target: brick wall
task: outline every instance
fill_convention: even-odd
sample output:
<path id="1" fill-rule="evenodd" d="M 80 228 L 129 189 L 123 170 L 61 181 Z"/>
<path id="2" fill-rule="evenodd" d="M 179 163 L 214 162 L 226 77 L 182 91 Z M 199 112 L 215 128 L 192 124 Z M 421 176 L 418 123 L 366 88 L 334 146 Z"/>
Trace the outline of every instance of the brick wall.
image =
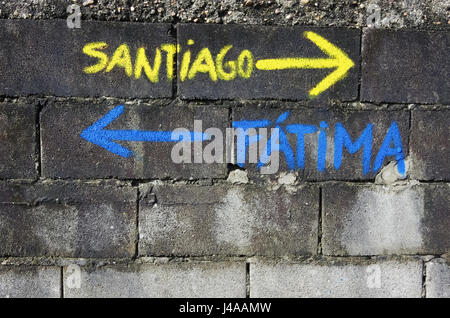
<path id="1" fill-rule="evenodd" d="M 73 1 L 0 1 L 0 238 L 0 297 L 450 297 L 450 171 L 447 160 L 450 153 L 450 122 L 449 1 L 319 1 L 127 1 L 94 1 L 81 7 L 81 29 L 66 28 L 67 7 Z M 276 174 L 263 175 L 254 164 L 207 163 L 177 164 L 171 160 L 172 143 L 118 141 L 133 156 L 123 157 L 82 137 L 83 131 L 122 104 L 123 112 L 106 129 L 169 131 L 181 127 L 194 130 L 194 120 L 201 120 L 204 128 L 215 127 L 224 133 L 237 122 L 264 120 L 285 129 L 302 123 L 316 128 L 302 140 L 292 133 L 286 134 L 294 162 L 285 151 L 280 157 L 280 169 Z M 185 51 L 190 50 L 192 64 L 202 48 L 209 48 L 214 58 L 225 45 L 233 45 L 226 60 L 238 60 L 241 51 L 249 49 L 257 60 L 278 57 L 319 57 L 322 52 L 302 35 L 305 31 L 319 34 L 347 54 L 354 64 L 346 76 L 312 99 L 308 91 L 332 71 L 325 69 L 255 71 L 250 79 L 238 74 L 233 80 L 216 79 L 208 72 L 182 76 Z M 371 153 L 343 148 L 340 167 L 335 162 L 341 136 L 335 132 L 343 126 L 353 144 L 371 126 Z M 152 82 L 144 71 L 137 79 L 135 57 L 142 46 L 151 62 L 161 53 L 159 79 Z M 86 44 L 101 41 L 107 44 L 102 50 L 109 59 L 101 71 L 88 74 L 82 70 L 98 61 L 82 52 Z M 129 75 L 126 62 L 108 71 L 107 65 L 123 42 L 128 45 L 132 63 Z M 402 141 L 397 153 L 378 158 L 390 135 L 393 123 Z M 382 19 L 378 27 L 367 27 L 368 6 L 377 3 Z M 405 177 L 398 172 L 402 161 L 405 167 Z"/>

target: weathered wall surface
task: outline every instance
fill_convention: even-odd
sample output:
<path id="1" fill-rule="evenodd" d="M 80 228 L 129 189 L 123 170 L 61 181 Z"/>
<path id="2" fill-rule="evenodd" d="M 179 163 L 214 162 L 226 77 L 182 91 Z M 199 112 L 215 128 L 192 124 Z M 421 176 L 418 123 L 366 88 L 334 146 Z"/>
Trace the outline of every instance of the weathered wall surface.
<path id="1" fill-rule="evenodd" d="M 0 1 L 0 263 L 0 297 L 449 297 L 450 285 L 450 63 L 450 2 L 446 0 L 358 1 L 258 0 L 190 1 L 179 0 L 131 1 L 78 1 L 82 14 L 81 29 L 66 27 L 67 6 L 77 1 L 38 0 L 16 1 Z M 280 169 L 274 174 L 262 175 L 255 164 L 205 163 L 174 163 L 171 156 L 173 144 L 149 141 L 149 134 L 130 134 L 129 130 L 170 131 L 180 127 L 194 131 L 194 120 L 202 120 L 203 128 L 215 127 L 225 135 L 226 129 L 250 122 L 282 129 L 288 149 L 280 156 Z M 328 43 L 316 37 L 317 33 L 338 48 L 352 61 L 346 76 L 338 76 L 337 82 L 316 94 L 311 88 L 332 72 L 328 69 L 263 70 L 264 60 L 279 57 L 320 57 Z M 216 58 L 222 48 L 233 44 L 225 60 L 238 61 L 241 51 L 251 50 L 256 69 L 247 77 L 244 63 L 241 71 L 231 75 L 228 63 L 222 73 Z M 192 64 L 202 48 L 210 48 L 214 63 L 196 74 L 185 63 L 186 52 L 190 50 Z M 99 70 L 84 71 L 102 57 L 81 52 L 87 43 L 106 42 L 97 48 L 107 59 Z M 86 129 L 101 119 L 108 130 L 128 130 L 117 137 Z M 124 42 L 131 55 L 131 65 L 125 60 L 112 65 L 113 55 Z M 152 66 L 136 74 L 139 48 L 144 48 Z M 152 73 L 155 61 L 160 53 L 160 72 Z"/>

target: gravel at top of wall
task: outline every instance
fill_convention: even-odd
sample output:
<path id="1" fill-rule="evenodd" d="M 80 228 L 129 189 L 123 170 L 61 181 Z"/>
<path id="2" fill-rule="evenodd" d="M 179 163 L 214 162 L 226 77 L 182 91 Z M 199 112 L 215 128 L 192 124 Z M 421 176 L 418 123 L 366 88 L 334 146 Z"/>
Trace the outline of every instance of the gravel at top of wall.
<path id="1" fill-rule="evenodd" d="M 0 18 L 19 19 L 45 19 L 66 18 L 68 14 L 66 9 L 69 4 L 75 3 L 81 6 L 83 20 L 106 20 L 153 22 L 224 23 L 254 24 L 263 25 L 302 25 L 367 27 L 367 20 L 370 15 L 376 14 L 375 5 L 380 9 L 380 27 L 389 28 L 427 28 L 446 29 L 450 28 L 450 0 L 368 0 L 343 0 L 339 1 L 327 0 L 225 0 L 218 1 L 196 0 L 89 0 L 10 0 L 0 2 Z"/>

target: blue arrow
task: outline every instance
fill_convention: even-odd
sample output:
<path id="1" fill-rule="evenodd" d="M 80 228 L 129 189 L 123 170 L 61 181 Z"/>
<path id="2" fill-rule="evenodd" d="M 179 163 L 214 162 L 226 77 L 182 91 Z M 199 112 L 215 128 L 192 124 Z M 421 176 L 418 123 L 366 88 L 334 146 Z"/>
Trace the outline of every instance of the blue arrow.
<path id="1" fill-rule="evenodd" d="M 105 128 L 116 119 L 121 116 L 124 111 L 124 105 L 119 105 L 110 111 L 104 116 L 88 128 L 84 129 L 80 135 L 84 139 L 105 149 L 117 155 L 127 158 L 134 154 L 133 152 L 126 148 L 112 141 L 127 141 L 150 142 L 179 142 L 183 140 L 183 135 L 176 139 L 172 139 L 172 131 L 150 131 L 128 130 L 106 130 Z M 198 142 L 199 141 L 208 140 L 209 138 L 206 134 L 199 132 L 190 132 L 190 141 Z"/>

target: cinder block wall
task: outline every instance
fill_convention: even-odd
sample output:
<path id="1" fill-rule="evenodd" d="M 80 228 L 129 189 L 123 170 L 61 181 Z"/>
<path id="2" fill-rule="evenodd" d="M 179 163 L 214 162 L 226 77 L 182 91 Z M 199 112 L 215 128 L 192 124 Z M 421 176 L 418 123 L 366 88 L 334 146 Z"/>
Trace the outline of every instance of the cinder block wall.
<path id="1" fill-rule="evenodd" d="M 448 60 L 450 15 L 449 1 L 357 1 L 262 1 L 256 0 L 196 1 L 172 0 L 136 1 L 80 1 L 83 33 L 150 43 L 185 43 L 190 33 L 203 40 L 211 32 L 238 42 L 244 25 L 250 25 L 258 44 L 271 35 L 317 27 L 347 48 L 356 65 L 355 70 L 336 89 L 312 101 L 290 81 L 273 79 L 273 88 L 260 81 L 245 87 L 211 89 L 206 85 L 194 86 L 175 78 L 149 90 L 113 73 L 109 81 L 84 77 L 73 71 L 81 62 L 64 49 L 58 50 L 46 43 L 62 43 L 63 48 L 86 40 L 66 28 L 66 7 L 74 1 L 11 1 L 0 2 L 0 265 L 0 297 L 406 297 L 450 297 L 450 166 L 450 65 Z M 141 157 L 124 160 L 80 138 L 80 132 L 119 104 L 125 105 L 125 114 L 111 126 L 153 129 L 192 128 L 194 119 L 200 119 L 209 127 L 229 128 L 235 120 L 277 119 L 283 112 L 290 111 L 287 123 L 343 123 L 353 139 L 360 135 L 368 121 L 374 124 L 373 147 L 379 149 L 391 122 L 395 120 L 402 137 L 406 166 L 406 179 L 399 179 L 386 159 L 381 170 L 364 174 L 360 154 L 345 153 L 341 169 L 334 170 L 332 156 L 327 156 L 323 173 L 315 168 L 317 139 L 305 139 L 306 166 L 292 173 L 284 160 L 278 174 L 262 176 L 251 166 L 242 168 L 229 164 L 174 164 L 170 159 L 170 146 L 160 145 L 126 144 Z M 380 7 L 381 28 L 367 28 L 367 6 L 376 4 Z M 43 46 L 27 46 L 27 42 L 38 38 Z M 14 41 L 15 32 L 24 35 L 24 40 Z"/>

